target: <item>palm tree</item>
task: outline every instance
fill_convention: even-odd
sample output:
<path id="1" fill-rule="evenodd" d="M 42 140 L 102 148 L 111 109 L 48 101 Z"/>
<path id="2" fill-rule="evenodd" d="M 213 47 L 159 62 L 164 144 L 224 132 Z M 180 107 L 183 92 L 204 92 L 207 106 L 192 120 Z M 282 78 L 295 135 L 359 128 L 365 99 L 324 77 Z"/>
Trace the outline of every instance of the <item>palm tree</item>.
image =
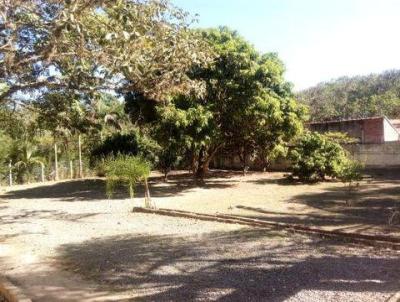
<path id="1" fill-rule="evenodd" d="M 14 166 L 16 170 L 16 176 L 18 182 L 22 183 L 26 181 L 28 182 L 32 181 L 33 175 L 33 171 L 35 166 L 41 166 L 41 180 L 44 181 L 44 161 L 42 157 L 36 155 L 38 150 L 36 146 L 29 142 L 25 142 L 19 143 L 14 150 L 14 162 L 15 162 Z"/>

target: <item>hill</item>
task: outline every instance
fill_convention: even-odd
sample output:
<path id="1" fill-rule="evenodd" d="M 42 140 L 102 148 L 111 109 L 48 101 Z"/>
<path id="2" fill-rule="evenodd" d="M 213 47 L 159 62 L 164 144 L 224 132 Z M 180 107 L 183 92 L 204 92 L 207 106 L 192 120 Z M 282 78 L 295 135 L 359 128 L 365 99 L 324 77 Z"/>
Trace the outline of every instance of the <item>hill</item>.
<path id="1" fill-rule="evenodd" d="M 385 115 L 391 118 L 400 118 L 400 70 L 392 70 L 377 74 L 372 74 L 364 76 L 346 77 L 342 77 L 328 82 L 324 82 L 302 91 L 297 94 L 298 100 L 310 107 L 310 112 L 311 120 L 316 121 L 337 119 L 358 118 Z"/>

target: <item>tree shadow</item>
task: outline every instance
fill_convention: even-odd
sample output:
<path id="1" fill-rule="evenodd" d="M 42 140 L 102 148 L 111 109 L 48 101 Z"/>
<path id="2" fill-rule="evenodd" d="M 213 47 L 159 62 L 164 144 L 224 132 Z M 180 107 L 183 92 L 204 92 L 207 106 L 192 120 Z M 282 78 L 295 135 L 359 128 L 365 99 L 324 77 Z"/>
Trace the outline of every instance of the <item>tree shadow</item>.
<path id="1" fill-rule="evenodd" d="M 16 214 L 4 214 L 0 215 L 0 225 L 20 224 L 22 220 L 30 221 L 33 219 L 37 220 L 44 219 L 60 220 L 68 222 L 78 222 L 81 220 L 102 214 L 105 214 L 100 212 L 94 213 L 78 213 L 74 214 L 63 211 L 53 210 L 32 210 L 22 209 Z"/>
<path id="2" fill-rule="evenodd" d="M 121 236 L 92 240 L 79 244 L 68 244 L 60 248 L 58 258 L 63 267 L 110 290 L 131 291 L 138 295 L 135 301 L 282 301 L 302 291 L 333 291 L 340 301 L 339 291 L 355 294 L 369 292 L 387 295 L 399 289 L 400 267 L 398 257 L 386 256 L 384 252 L 372 257 L 369 250 L 359 250 L 352 252 L 340 243 L 333 241 L 310 240 L 305 243 L 304 238 L 285 240 L 280 232 L 247 229 L 233 232 L 217 232 L 194 238 L 192 237 L 143 235 Z"/>
<path id="3" fill-rule="evenodd" d="M 360 190 L 354 193 L 350 200 L 351 205 L 346 205 L 346 200 L 349 198 L 345 188 L 338 187 L 334 188 L 330 188 L 321 193 L 310 193 L 294 196 L 292 202 L 305 204 L 313 208 L 322 210 L 339 216 L 344 222 L 353 223 L 365 223 L 377 225 L 387 224 L 388 218 L 392 210 L 400 207 L 400 186 L 383 187 L 377 183 L 370 185 L 368 184 L 361 186 Z"/>
<path id="4" fill-rule="evenodd" d="M 8 199 L 53 199 L 56 201 L 73 202 L 80 201 L 94 201 L 103 200 L 108 198 L 105 191 L 105 179 L 86 179 L 84 180 L 75 180 L 60 182 L 52 184 L 41 185 L 36 187 L 7 192 L 3 194 L 3 198 Z M 162 197 L 175 196 L 192 189 L 199 187 L 206 189 L 221 189 L 230 187 L 234 185 L 235 181 L 226 176 L 226 178 L 215 179 L 210 177 L 201 181 L 188 177 L 179 175 L 172 178 L 166 183 L 159 177 L 149 179 L 151 196 L 156 197 Z M 118 187 L 116 191 L 111 198 L 112 200 L 129 198 L 126 188 Z M 135 197 L 144 197 L 144 188 L 142 184 L 138 184 L 135 189 Z"/>

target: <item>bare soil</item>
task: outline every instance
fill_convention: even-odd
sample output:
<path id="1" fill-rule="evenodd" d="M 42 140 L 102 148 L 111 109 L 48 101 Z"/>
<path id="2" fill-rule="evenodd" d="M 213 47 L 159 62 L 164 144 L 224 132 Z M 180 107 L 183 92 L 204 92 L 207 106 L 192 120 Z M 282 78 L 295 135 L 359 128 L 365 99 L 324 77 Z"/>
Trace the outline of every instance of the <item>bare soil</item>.
<path id="1" fill-rule="evenodd" d="M 0 195 L 0 271 L 18 285 L 35 301 L 385 301 L 400 289 L 400 252 L 371 248 L 278 231 L 247 228 L 242 226 L 133 213 L 129 212 L 132 207 L 143 203 L 143 191 L 139 187 L 134 202 L 126 198 L 127 194 L 121 190 L 110 200 L 105 199 L 103 179 L 88 179 L 17 187 Z M 394 176 L 382 175 L 363 182 L 352 206 L 346 206 L 342 184 L 333 182 L 309 185 L 297 184 L 285 180 L 282 173 L 252 173 L 244 177 L 235 172 L 214 172 L 213 177 L 199 183 L 181 172 L 173 175 L 168 183 L 163 183 L 157 175 L 151 180 L 151 190 L 156 206 L 210 213 L 220 212 L 278 221 L 315 225 L 325 228 L 339 228 L 354 232 L 381 233 L 398 237 L 399 228 L 386 225 L 389 208 L 399 206 L 399 180 Z"/>

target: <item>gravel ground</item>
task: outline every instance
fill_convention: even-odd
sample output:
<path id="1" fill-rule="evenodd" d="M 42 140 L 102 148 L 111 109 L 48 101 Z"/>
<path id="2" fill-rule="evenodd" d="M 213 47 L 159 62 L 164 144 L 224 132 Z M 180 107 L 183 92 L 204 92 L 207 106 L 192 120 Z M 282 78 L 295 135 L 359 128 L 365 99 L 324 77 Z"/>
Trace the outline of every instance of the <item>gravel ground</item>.
<path id="1" fill-rule="evenodd" d="M 36 301 L 385 301 L 400 289 L 400 252 L 347 245 L 334 241 L 269 230 L 253 229 L 234 225 L 130 213 L 132 202 L 124 199 L 102 200 L 103 193 L 81 185 L 73 190 L 75 182 L 35 188 L 36 197 L 24 187 L 17 195 L 4 195 L 0 201 L 0 270 Z M 143 202 L 137 198 L 136 204 Z"/>

